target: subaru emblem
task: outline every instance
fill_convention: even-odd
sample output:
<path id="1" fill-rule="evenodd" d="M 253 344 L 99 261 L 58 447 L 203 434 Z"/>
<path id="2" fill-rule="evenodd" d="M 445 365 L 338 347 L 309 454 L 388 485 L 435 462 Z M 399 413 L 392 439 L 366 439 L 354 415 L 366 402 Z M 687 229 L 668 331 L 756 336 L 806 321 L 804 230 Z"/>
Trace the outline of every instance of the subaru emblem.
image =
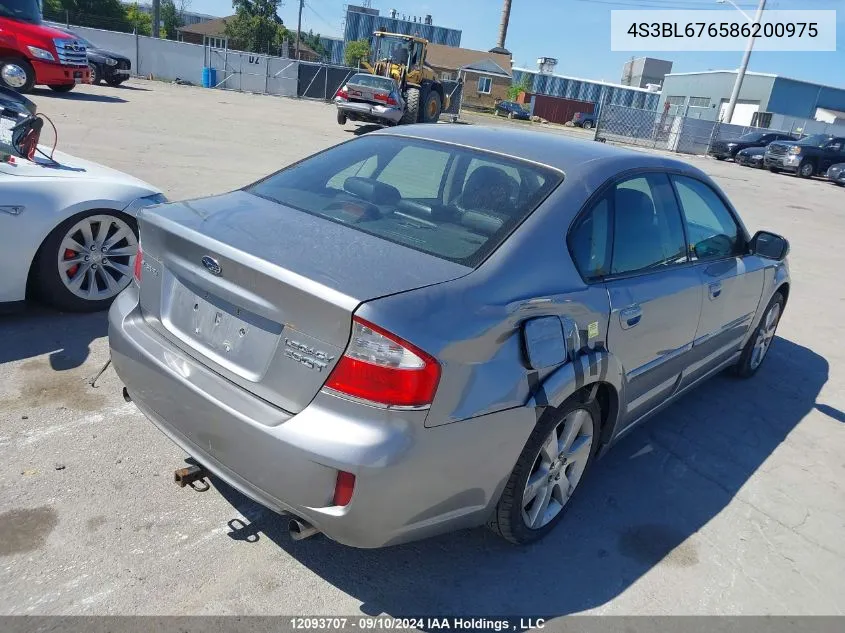
<path id="1" fill-rule="evenodd" d="M 210 256 L 204 256 L 201 261 L 205 268 L 214 275 L 217 276 L 221 275 L 222 269 L 218 261 Z"/>

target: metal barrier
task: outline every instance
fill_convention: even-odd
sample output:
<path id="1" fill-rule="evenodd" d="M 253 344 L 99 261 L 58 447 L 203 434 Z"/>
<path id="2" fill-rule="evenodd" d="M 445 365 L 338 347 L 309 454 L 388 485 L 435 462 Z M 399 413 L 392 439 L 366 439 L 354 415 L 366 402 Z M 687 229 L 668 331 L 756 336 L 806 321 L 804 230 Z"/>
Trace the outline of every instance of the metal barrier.
<path id="1" fill-rule="evenodd" d="M 328 101 L 332 100 L 338 90 L 357 70 L 351 67 L 299 62 L 298 71 L 298 77 L 297 96 Z"/>

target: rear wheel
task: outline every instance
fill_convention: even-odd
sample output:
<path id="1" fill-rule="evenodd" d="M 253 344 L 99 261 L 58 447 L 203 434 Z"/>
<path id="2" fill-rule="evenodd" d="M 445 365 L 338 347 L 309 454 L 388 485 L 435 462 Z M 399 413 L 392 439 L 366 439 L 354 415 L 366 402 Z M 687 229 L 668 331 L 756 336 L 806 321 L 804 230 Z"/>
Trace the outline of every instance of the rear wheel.
<path id="1" fill-rule="evenodd" d="M 75 88 L 75 84 L 59 84 L 57 85 L 50 85 L 49 88 L 55 92 L 60 93 L 65 93 L 69 92 Z"/>
<path id="2" fill-rule="evenodd" d="M 538 540 L 550 532 L 561 519 L 576 488 L 593 460 L 599 434 L 600 409 L 595 401 L 583 402 L 580 396 L 575 396 L 556 409 L 548 409 L 533 430 L 512 472 L 496 508 L 495 516 L 489 527 L 511 543 L 524 544 Z"/>
<path id="3" fill-rule="evenodd" d="M 440 94 L 435 89 L 430 89 L 426 95 L 422 115 L 422 123 L 436 123 L 439 119 L 442 109 L 442 100 Z"/>
<path id="4" fill-rule="evenodd" d="M 347 117 L 345 113 L 338 109 L 337 114 L 337 120 L 338 124 L 343 125 L 347 124 Z"/>
<path id="5" fill-rule="evenodd" d="M 768 168 L 771 173 L 779 173 L 780 171 L 780 169 L 775 167 L 770 167 Z"/>
<path id="6" fill-rule="evenodd" d="M 798 175 L 803 178 L 810 178 L 814 175 L 815 171 L 815 166 L 813 162 L 809 160 L 804 160 L 799 166 Z"/>
<path id="7" fill-rule="evenodd" d="M 132 217 L 116 211 L 95 211 L 76 215 L 63 222 L 50 233 L 37 253 L 31 273 L 32 288 L 42 300 L 62 310 L 78 312 L 98 311 L 107 308 L 116 295 L 130 283 L 137 245 L 137 223 Z"/>
<path id="8" fill-rule="evenodd" d="M 588 130 L 592 128 L 593 127 L 593 123 L 591 121 L 587 120 L 586 122 L 585 120 L 582 127 Z"/>
<path id="9" fill-rule="evenodd" d="M 0 86 L 22 93 L 26 93 L 30 92 L 35 84 L 36 77 L 34 69 L 29 62 L 24 59 L 14 58 L 0 58 Z"/>
<path id="10" fill-rule="evenodd" d="M 405 95 L 406 107 L 400 122 L 406 124 L 411 124 L 419 122 L 420 97 L 420 89 L 416 88 L 408 88 Z"/>

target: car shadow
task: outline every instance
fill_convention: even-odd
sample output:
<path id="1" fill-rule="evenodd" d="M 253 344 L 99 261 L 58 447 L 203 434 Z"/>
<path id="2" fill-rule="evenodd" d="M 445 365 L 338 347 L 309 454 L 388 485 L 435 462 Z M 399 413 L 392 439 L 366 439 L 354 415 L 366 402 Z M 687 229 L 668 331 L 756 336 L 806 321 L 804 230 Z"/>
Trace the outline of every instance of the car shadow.
<path id="1" fill-rule="evenodd" d="M 366 124 L 357 127 L 352 130 L 346 130 L 346 131 L 355 135 L 359 136 L 382 129 L 384 126 L 373 124 Z"/>
<path id="2" fill-rule="evenodd" d="M 828 361 L 810 350 L 780 337 L 771 348 L 770 357 L 752 380 L 740 380 L 726 372 L 705 383 L 621 441 L 605 458 L 597 462 L 558 528 L 540 543 L 524 547 L 510 545 L 483 528 L 455 533 L 423 541 L 377 550 L 359 550 L 339 545 L 319 535 L 299 543 L 290 540 L 286 519 L 261 507 L 217 479 L 212 482 L 244 518 L 229 521 L 230 537 L 248 544 L 266 537 L 323 579 L 362 602 L 362 613 L 413 616 L 422 613 L 544 616 L 555 617 L 597 607 L 617 597 L 654 566 L 686 567 L 695 565 L 700 558 L 693 535 L 726 507 L 745 483 L 815 406 L 818 394 L 828 378 Z"/>
<path id="3" fill-rule="evenodd" d="M 60 99 L 107 103 L 127 103 L 126 100 L 120 97 L 95 93 L 81 92 L 73 91 L 65 93 L 58 93 L 48 89 L 35 88 L 32 93 L 35 95 Z"/>
<path id="4" fill-rule="evenodd" d="M 132 86 L 121 84 L 116 86 L 109 86 L 109 87 L 117 90 L 138 91 L 151 91 L 150 89 L 136 86 Z"/>
<path id="5" fill-rule="evenodd" d="M 0 316 L 0 339 L 3 343 L 0 347 L 0 364 L 30 358 L 49 353 L 50 367 L 55 371 L 63 371 L 79 367 L 84 364 L 89 355 L 91 342 L 106 335 L 108 330 L 107 311 L 81 314 L 73 313 L 62 313 L 39 305 L 27 305 L 21 312 Z"/>

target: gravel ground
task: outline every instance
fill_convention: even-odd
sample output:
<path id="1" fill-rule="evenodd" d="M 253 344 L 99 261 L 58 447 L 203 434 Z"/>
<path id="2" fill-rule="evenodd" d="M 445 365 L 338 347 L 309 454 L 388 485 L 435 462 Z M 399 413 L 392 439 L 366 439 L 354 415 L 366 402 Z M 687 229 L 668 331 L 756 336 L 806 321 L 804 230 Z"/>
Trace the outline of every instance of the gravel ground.
<path id="1" fill-rule="evenodd" d="M 753 381 L 716 377 L 624 440 L 595 468 L 559 529 L 545 541 L 523 549 L 510 546 L 481 529 L 378 551 L 360 551 L 339 546 L 320 536 L 296 544 L 287 537 L 285 521 L 221 484 L 202 494 L 173 486 L 172 475 L 185 456 L 121 398 L 118 378 L 108 370 L 93 389 L 86 382 L 107 361 L 106 315 L 60 315 L 38 307 L 0 321 L 0 614 L 379 614 L 460 613 L 558 616 L 578 612 L 610 614 L 842 614 L 845 609 L 845 350 L 840 318 L 845 306 L 845 191 L 820 180 L 807 181 L 690 157 L 719 181 L 742 212 L 750 231 L 766 228 L 785 234 L 792 242 L 793 292 L 770 357 Z M 331 105 L 132 80 L 124 88 L 86 87 L 60 97 L 42 90 L 34 95 L 39 107 L 57 123 L 62 150 L 129 172 L 163 188 L 171 198 L 218 193 L 243 185 L 296 159 L 350 137 L 356 128 L 336 125 Z"/>

